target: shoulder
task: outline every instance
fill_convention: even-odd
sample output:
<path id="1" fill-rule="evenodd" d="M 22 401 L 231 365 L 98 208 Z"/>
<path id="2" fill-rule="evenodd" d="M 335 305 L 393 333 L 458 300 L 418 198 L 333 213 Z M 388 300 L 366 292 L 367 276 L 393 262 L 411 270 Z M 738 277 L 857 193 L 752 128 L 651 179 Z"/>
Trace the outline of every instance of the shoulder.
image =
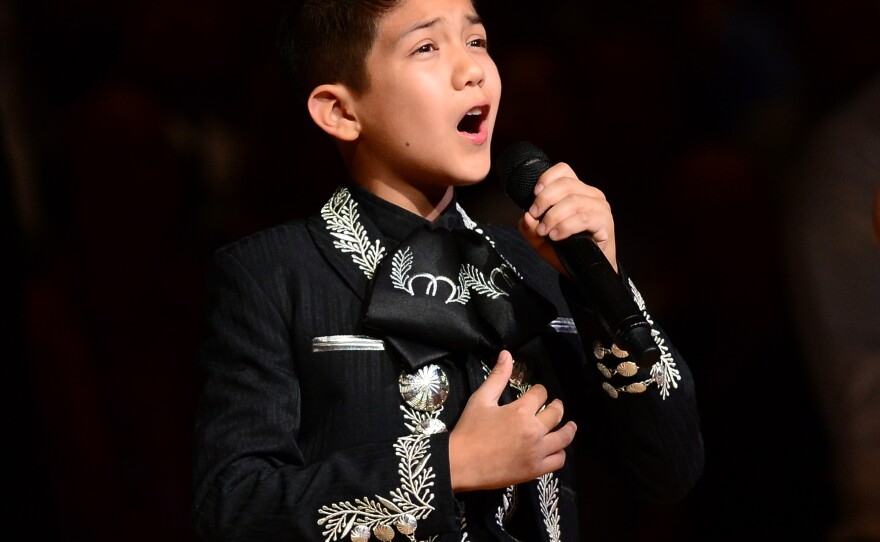
<path id="1" fill-rule="evenodd" d="M 300 218 L 283 223 L 255 232 L 240 239 L 217 248 L 213 253 L 210 264 L 214 267 L 222 267 L 237 266 L 245 269 L 254 274 L 263 274 L 273 270 L 294 268 L 297 263 L 308 259 L 310 254 L 314 253 L 315 248 L 307 227 L 308 219 Z"/>

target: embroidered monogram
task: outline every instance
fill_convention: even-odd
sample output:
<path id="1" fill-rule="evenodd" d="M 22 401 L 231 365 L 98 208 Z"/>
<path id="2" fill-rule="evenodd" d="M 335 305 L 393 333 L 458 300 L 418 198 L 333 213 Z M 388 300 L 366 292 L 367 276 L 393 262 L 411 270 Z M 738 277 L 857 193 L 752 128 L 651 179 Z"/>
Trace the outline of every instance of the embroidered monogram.
<path id="1" fill-rule="evenodd" d="M 670 387 L 678 389 L 678 382 L 681 378 L 680 372 L 676 366 L 674 359 L 667 345 L 665 345 L 665 338 L 661 336 L 657 330 L 652 330 L 652 335 L 655 342 L 661 350 L 661 359 L 651 367 L 651 379 L 656 383 L 659 388 L 662 399 L 668 397 L 670 392 Z M 653 327 L 654 323 L 646 309 L 646 305 L 642 296 L 630 278 L 629 286 L 638 307 L 642 312 L 648 323 Z"/>
<path id="2" fill-rule="evenodd" d="M 371 280 L 374 274 L 386 251 L 378 239 L 372 244 L 360 220 L 357 204 L 352 198 L 350 193 L 345 187 L 339 187 L 321 210 L 321 215 L 331 233 L 335 239 L 333 246 L 345 253 L 351 253 L 353 261 L 363 272 Z"/>
<path id="3" fill-rule="evenodd" d="M 469 298 L 469 292 L 463 283 L 457 284 L 448 277 L 424 273 L 413 276 L 409 275 L 413 262 L 413 256 L 408 246 L 394 254 L 392 261 L 391 277 L 394 288 L 402 290 L 415 297 L 413 282 L 417 279 L 426 279 L 427 285 L 424 295 L 437 296 L 439 282 L 447 284 L 450 292 L 445 303 L 455 302 L 465 304 Z M 461 281 L 461 274 L 458 279 Z"/>
<path id="4" fill-rule="evenodd" d="M 434 509 L 431 503 L 434 497 L 429 488 L 434 484 L 435 475 L 432 467 L 427 466 L 431 456 L 428 435 L 417 434 L 399 437 L 394 445 L 396 455 L 400 458 L 398 469 L 401 486 L 390 492 L 389 498 L 379 496 L 356 499 L 354 503 L 344 502 L 322 507 L 319 511 L 318 525 L 326 528 L 322 533 L 326 542 L 339 540 L 353 532 L 363 534 L 364 529 L 375 529 L 380 526 L 379 531 L 385 535 L 388 526 L 398 524 L 404 526 L 409 533 L 402 533 L 414 540 L 412 525 L 413 521 L 426 518 Z"/>

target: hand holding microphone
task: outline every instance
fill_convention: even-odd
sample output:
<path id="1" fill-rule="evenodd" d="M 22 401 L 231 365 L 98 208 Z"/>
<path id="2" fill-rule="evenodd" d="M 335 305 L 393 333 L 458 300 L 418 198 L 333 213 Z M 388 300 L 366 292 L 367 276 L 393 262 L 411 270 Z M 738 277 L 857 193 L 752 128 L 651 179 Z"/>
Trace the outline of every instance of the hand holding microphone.
<path id="1" fill-rule="evenodd" d="M 526 212 L 526 237 L 544 258 L 553 263 L 558 262 L 585 296 L 595 301 L 596 311 L 602 324 L 618 346 L 629 352 L 640 366 L 647 367 L 659 360 L 660 351 L 651 334 L 651 327 L 622 282 L 610 260 L 616 260 L 612 224 L 609 210 L 601 192 L 580 182 L 568 166 L 561 164 L 553 165 L 545 153 L 530 143 L 522 142 L 510 147 L 499 157 L 497 171 L 506 192 L 516 204 Z M 536 204 L 535 190 L 539 179 L 553 167 L 562 170 L 548 172 L 557 179 L 547 184 L 542 183 L 540 195 L 541 207 Z M 603 252 L 597 242 L 605 245 L 608 256 Z M 592 207 L 596 212 L 579 212 Z M 572 188 L 571 182 L 581 183 Z"/>

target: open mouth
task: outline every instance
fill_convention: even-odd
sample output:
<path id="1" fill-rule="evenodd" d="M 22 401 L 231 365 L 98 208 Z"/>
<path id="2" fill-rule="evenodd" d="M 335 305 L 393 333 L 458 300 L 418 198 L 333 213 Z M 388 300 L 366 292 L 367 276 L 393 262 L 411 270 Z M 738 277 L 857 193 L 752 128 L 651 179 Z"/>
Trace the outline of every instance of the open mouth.
<path id="1" fill-rule="evenodd" d="M 474 107 L 466 113 L 457 126 L 458 131 L 469 134 L 476 134 L 480 133 L 481 127 L 488 114 L 489 107 L 486 105 L 484 106 Z"/>

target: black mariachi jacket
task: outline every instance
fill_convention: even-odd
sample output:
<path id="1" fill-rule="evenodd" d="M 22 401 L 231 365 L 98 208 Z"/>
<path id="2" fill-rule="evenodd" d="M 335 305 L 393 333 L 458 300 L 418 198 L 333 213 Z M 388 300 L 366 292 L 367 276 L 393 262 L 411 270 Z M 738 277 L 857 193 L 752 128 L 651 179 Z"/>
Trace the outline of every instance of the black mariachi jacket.
<path id="1" fill-rule="evenodd" d="M 463 356 L 423 367 L 423 374 L 401 364 L 382 339 L 364 333 L 363 318 L 372 274 L 401 239 L 400 231 L 424 221 L 353 186 L 338 189 L 319 215 L 270 228 L 218 250 L 209 266 L 207 332 L 199 362 L 206 378 L 195 419 L 194 522 L 199 539 L 239 541 L 427 540 L 436 541 L 524 540 L 578 541 L 578 510 L 568 465 L 582 452 L 615 459 L 607 462 L 630 491 L 652 501 L 677 500 L 686 494 L 702 472 L 703 453 L 691 374 L 662 331 L 656 338 L 665 354 L 650 376 L 643 370 L 631 379 L 612 374 L 623 353 L 604 349 L 610 344 L 588 309 L 563 295 L 559 276 L 512 230 L 474 224 L 459 206 L 453 206 L 453 219 L 486 236 L 523 281 L 551 302 L 557 313 L 539 339 L 546 359 L 530 368 L 528 379 L 511 379 L 508 402 L 539 381 L 566 404 L 566 416 L 578 420 L 577 449 L 570 451 L 565 469 L 505 490 L 452 494 L 449 473 L 448 436 L 468 398 L 485 377 L 493 360 Z M 413 398 L 413 385 L 439 376 L 449 382 L 442 408 L 428 407 Z M 623 393 L 625 384 L 649 383 L 647 391 L 637 395 Z M 597 356 L 608 370 L 596 371 Z"/>

